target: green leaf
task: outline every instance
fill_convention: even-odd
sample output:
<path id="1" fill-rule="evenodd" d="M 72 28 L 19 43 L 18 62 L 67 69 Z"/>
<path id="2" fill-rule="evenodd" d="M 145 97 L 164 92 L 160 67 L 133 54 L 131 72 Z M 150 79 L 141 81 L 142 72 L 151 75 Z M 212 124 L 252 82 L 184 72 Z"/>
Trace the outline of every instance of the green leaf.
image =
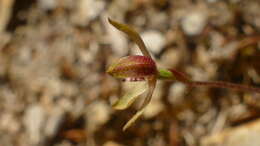
<path id="1" fill-rule="evenodd" d="M 131 89 L 127 91 L 125 95 L 118 100 L 113 106 L 113 108 L 117 109 L 118 110 L 122 110 L 127 108 L 137 99 L 139 95 L 143 94 L 148 88 L 147 82 L 135 82 L 137 83 L 132 83 L 130 84 L 135 84 L 135 86 Z"/>

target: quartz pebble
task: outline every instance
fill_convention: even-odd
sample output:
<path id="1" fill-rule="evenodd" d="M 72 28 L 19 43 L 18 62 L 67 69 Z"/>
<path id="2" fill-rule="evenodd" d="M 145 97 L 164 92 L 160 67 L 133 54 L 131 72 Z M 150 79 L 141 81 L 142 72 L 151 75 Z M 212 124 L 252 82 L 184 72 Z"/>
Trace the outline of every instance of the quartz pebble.
<path id="1" fill-rule="evenodd" d="M 56 8 L 57 4 L 58 1 L 54 0 L 38 0 L 39 2 L 40 7 L 44 10 L 51 10 Z"/>
<path id="2" fill-rule="evenodd" d="M 26 111 L 25 110 L 24 123 L 25 127 L 27 131 L 28 137 L 32 145 L 33 144 L 38 144 L 43 140 L 41 132 L 43 127 L 44 127 L 45 123 L 44 124 L 45 120 L 46 114 L 42 106 L 38 105 L 30 105 L 32 106 L 28 107 Z"/>
<path id="3" fill-rule="evenodd" d="M 260 133 L 260 120 L 257 120 L 252 122 L 235 128 L 231 128 L 215 134 L 210 136 L 205 136 L 207 137 L 202 138 L 202 141 L 201 146 L 259 146 L 260 144 L 260 139 L 259 141 Z"/>
<path id="4" fill-rule="evenodd" d="M 77 7 L 77 11 L 74 15 L 72 19 L 75 23 L 81 26 L 86 26 L 92 20 L 101 15 L 102 10 L 105 8 L 105 1 L 101 0 L 79 0 Z"/>
<path id="5" fill-rule="evenodd" d="M 128 51 L 127 44 L 128 46 L 128 42 L 127 38 L 128 39 L 123 33 L 119 31 L 108 23 L 105 18 L 104 22 L 105 27 L 107 31 L 107 39 L 110 45 L 111 43 L 112 47 L 112 48 L 115 54 L 118 54 L 116 55 L 121 56 L 126 55 L 126 54 Z"/>
<path id="6" fill-rule="evenodd" d="M 186 90 L 186 86 L 182 83 L 173 83 L 175 84 L 171 85 L 169 94 L 168 99 L 169 97 L 168 101 L 169 99 L 170 103 L 174 105 L 182 103 L 184 100 Z"/>
<path id="7" fill-rule="evenodd" d="M 194 10 L 194 11 L 187 13 L 187 15 L 182 19 L 181 24 L 181 25 L 183 29 L 186 34 L 191 36 L 200 34 L 204 28 L 207 22 L 207 15 L 203 12 L 198 10 Z"/>
<path id="8" fill-rule="evenodd" d="M 109 120 L 109 116 L 111 112 L 110 107 L 104 102 L 100 101 L 98 102 L 94 102 L 89 105 L 88 110 L 86 115 L 88 120 L 87 125 L 88 123 L 88 128 L 90 131 L 95 130 L 100 126 L 105 123 Z"/>
<path id="9" fill-rule="evenodd" d="M 163 48 L 166 43 L 165 38 L 163 35 L 163 34 L 158 31 L 152 30 L 148 30 L 150 31 L 146 31 L 141 34 L 141 36 L 148 49 L 153 53 L 157 54 L 162 51 Z"/>

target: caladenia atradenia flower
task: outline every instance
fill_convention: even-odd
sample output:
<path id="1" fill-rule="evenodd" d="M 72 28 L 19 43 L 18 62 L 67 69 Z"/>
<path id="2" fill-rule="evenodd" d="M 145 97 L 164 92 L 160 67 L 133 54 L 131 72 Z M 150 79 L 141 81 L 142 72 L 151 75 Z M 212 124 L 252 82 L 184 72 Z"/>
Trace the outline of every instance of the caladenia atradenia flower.
<path id="1" fill-rule="evenodd" d="M 119 23 L 108 18 L 109 23 L 113 25 L 114 27 L 128 35 L 138 46 L 143 55 L 144 56 L 135 55 L 123 57 L 113 64 L 108 68 L 107 73 L 114 77 L 127 81 L 142 81 L 131 90 L 127 91 L 124 96 L 117 101 L 113 106 L 115 109 L 122 110 L 128 108 L 137 98 L 140 95 L 147 91 L 147 93 L 143 103 L 140 108 L 137 112 L 126 124 L 123 128 L 124 131 L 135 122 L 143 113 L 150 101 L 158 79 L 163 80 L 167 80 L 178 81 L 192 87 L 199 86 L 214 87 L 221 88 L 225 88 L 242 91 L 253 92 L 260 94 L 260 88 L 257 88 L 245 85 L 231 83 L 227 82 L 219 81 L 194 81 L 190 79 L 187 75 L 174 69 L 158 69 L 155 62 L 152 58 L 139 34 L 135 30 L 128 26 L 124 24 Z"/>

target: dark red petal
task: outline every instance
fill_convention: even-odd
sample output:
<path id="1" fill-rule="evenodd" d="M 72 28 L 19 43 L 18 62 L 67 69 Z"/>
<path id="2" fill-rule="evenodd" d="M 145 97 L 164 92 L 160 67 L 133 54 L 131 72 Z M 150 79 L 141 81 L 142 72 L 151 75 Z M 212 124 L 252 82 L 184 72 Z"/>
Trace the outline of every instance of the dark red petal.
<path id="1" fill-rule="evenodd" d="M 149 57 L 143 56 L 135 55 L 133 56 L 129 56 L 121 58 L 119 61 L 112 65 L 111 65 L 107 71 L 107 73 L 108 73 L 113 76 L 119 78 L 143 78 L 148 76 L 155 75 L 157 72 L 156 65 L 154 61 Z"/>

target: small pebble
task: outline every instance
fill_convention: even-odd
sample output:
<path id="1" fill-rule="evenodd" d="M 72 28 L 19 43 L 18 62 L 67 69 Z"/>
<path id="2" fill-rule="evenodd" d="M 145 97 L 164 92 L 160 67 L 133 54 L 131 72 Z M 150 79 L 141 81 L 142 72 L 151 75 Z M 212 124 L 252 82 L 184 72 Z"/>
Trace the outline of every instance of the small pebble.
<path id="1" fill-rule="evenodd" d="M 27 132 L 29 140 L 30 140 L 31 144 L 39 144 L 42 139 L 43 141 L 43 135 L 41 131 L 45 124 L 45 118 L 46 114 L 43 108 L 39 105 L 30 105 L 25 112 L 24 121 L 25 128 Z"/>
<path id="2" fill-rule="evenodd" d="M 87 108 L 88 108 L 87 114 L 86 115 L 88 120 L 87 124 L 88 128 L 90 131 L 95 130 L 100 126 L 105 123 L 109 120 L 109 116 L 111 112 L 111 107 L 106 104 L 106 103 L 102 101 L 97 101 L 99 102 L 94 102 L 90 104 Z"/>
<path id="3" fill-rule="evenodd" d="M 204 28 L 207 23 L 207 14 L 206 16 L 205 12 L 200 11 L 196 10 L 198 11 L 192 11 L 188 13 L 187 14 L 183 19 L 181 22 L 181 25 L 183 29 L 186 34 L 192 36 L 200 34 Z"/>
<path id="4" fill-rule="evenodd" d="M 146 31 L 141 34 L 141 36 L 145 44 L 149 50 L 150 51 L 155 54 L 157 54 L 161 52 L 166 43 L 165 38 L 162 33 L 161 33 L 158 31 L 152 30 L 148 30 L 150 31 Z"/>

